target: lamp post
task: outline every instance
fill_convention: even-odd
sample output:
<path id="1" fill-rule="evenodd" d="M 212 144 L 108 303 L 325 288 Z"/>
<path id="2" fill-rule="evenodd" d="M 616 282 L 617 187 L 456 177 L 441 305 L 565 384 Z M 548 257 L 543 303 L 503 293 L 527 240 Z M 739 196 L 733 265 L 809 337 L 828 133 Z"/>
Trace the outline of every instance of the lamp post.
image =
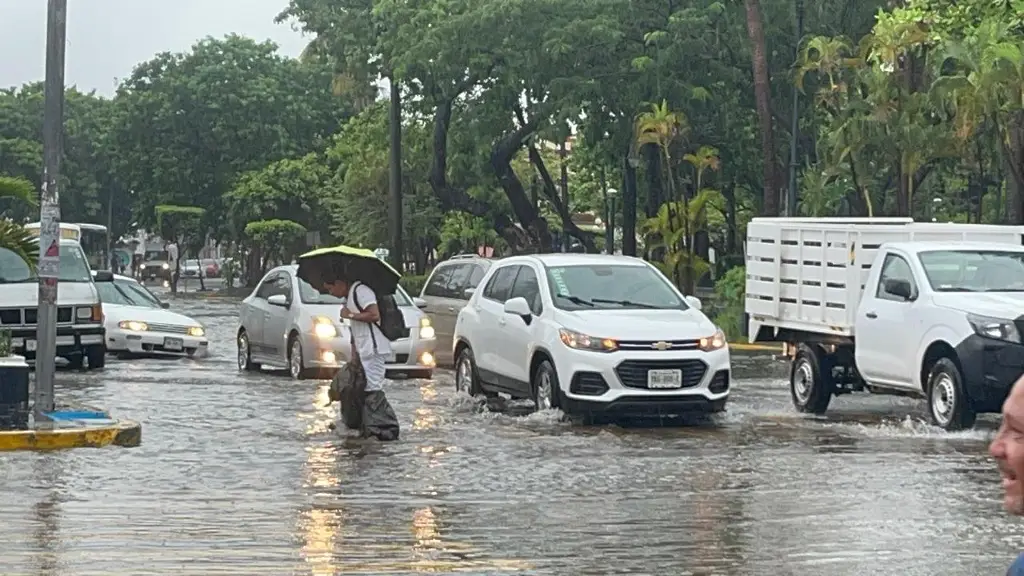
<path id="1" fill-rule="evenodd" d="M 618 191 L 614 188 L 607 189 L 607 199 L 608 211 L 606 221 L 606 251 L 609 255 L 614 253 L 615 213 L 615 201 Z"/>

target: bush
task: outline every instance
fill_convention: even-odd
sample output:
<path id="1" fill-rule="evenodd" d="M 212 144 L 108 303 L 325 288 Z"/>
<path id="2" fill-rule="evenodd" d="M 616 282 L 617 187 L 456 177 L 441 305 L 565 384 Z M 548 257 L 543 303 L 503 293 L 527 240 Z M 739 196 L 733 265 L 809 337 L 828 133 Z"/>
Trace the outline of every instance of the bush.
<path id="1" fill-rule="evenodd" d="M 729 270 L 715 283 L 715 310 L 712 318 L 726 334 L 729 342 L 743 341 L 746 328 L 744 324 L 746 267 L 737 267 Z"/>
<path id="2" fill-rule="evenodd" d="M 400 280 L 400 285 L 413 297 L 418 297 L 429 275 L 404 275 Z"/>

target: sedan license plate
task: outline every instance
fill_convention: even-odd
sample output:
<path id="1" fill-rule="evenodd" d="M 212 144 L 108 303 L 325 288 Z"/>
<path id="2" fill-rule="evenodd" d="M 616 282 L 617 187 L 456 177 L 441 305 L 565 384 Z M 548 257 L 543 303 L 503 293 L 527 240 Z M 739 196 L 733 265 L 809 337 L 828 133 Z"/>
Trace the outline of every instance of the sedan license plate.
<path id="1" fill-rule="evenodd" d="M 682 371 L 678 369 L 653 369 L 648 371 L 648 388 L 655 389 L 672 389 L 681 388 L 682 384 Z"/>
<path id="2" fill-rule="evenodd" d="M 180 338 L 164 338 L 164 348 L 169 351 L 183 351 L 183 340 Z"/>

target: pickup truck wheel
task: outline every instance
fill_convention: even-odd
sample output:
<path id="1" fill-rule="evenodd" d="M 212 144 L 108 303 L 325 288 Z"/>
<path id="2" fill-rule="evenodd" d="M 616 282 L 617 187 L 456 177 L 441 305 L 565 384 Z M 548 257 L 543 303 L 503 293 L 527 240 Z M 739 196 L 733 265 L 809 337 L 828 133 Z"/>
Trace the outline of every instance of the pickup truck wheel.
<path id="1" fill-rule="evenodd" d="M 969 400 L 964 392 L 963 381 L 960 370 L 954 361 L 949 358 L 941 358 L 933 365 L 928 378 L 928 400 L 929 412 L 932 423 L 948 431 L 969 429 L 974 426 L 976 419 L 976 413 L 969 404 Z"/>
<path id="2" fill-rule="evenodd" d="M 831 371 L 831 361 L 815 348 L 805 345 L 801 345 L 793 361 L 790 379 L 792 401 L 799 412 L 821 415 L 825 413 L 831 400 L 834 384 Z"/>

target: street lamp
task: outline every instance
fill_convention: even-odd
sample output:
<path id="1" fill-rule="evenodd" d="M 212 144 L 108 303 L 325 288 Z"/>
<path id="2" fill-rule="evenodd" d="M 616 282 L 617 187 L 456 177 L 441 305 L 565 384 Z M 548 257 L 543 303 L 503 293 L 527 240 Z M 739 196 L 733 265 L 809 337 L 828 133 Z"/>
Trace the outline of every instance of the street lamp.
<path id="1" fill-rule="evenodd" d="M 608 212 L 606 220 L 606 252 L 609 254 L 614 254 L 615 206 L 615 201 L 618 191 L 614 188 L 607 189 L 607 208 Z"/>

